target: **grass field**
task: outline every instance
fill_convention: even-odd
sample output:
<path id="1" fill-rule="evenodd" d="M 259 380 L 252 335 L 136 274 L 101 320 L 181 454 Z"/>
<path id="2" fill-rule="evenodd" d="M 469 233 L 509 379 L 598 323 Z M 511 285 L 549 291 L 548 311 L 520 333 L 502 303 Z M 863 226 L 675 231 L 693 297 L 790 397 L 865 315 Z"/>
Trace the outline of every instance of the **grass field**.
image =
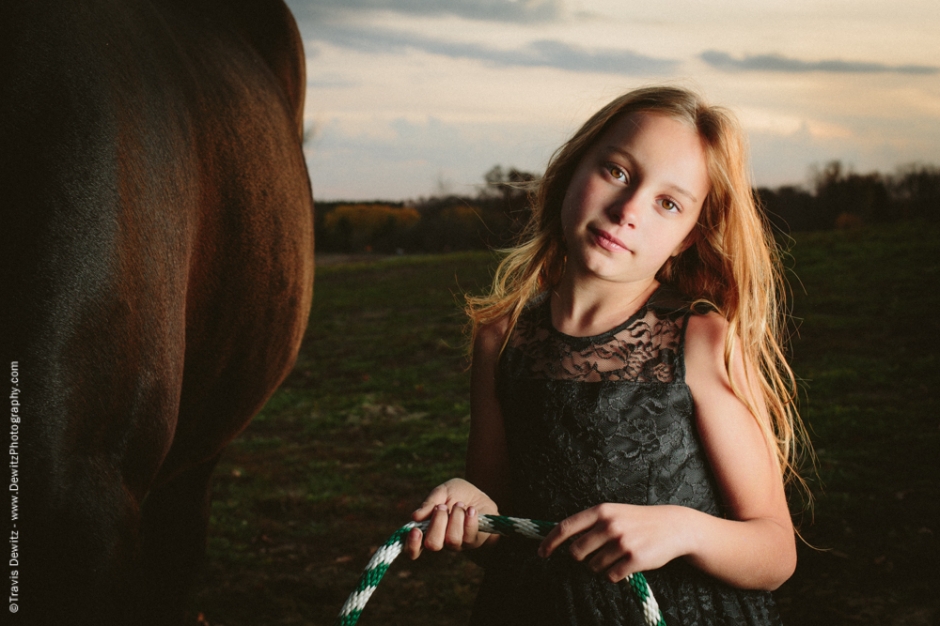
<path id="1" fill-rule="evenodd" d="M 315 300 L 307 335 L 296 369 L 258 417 L 227 450 L 216 472 L 207 563 L 191 606 L 211 626 L 258 626 L 270 624 L 331 624 L 371 552 L 402 524 L 433 485 L 462 471 L 469 412 L 462 292 L 481 290 L 488 282 L 495 258 L 487 252 L 330 265 L 318 269 Z M 798 572 L 776 595 L 787 624 L 934 624 L 940 617 L 940 463 L 940 420 L 938 416 L 940 321 L 940 226 L 905 223 L 887 228 L 799 235 L 789 251 L 796 334 L 792 365 L 803 382 L 802 410 L 819 456 L 819 477 L 811 480 L 816 500 L 814 517 L 803 515 L 802 532 L 810 547 L 801 545 Z M 462 556 L 446 553 L 395 562 L 361 618 L 361 625 L 464 625 L 482 572 Z"/>

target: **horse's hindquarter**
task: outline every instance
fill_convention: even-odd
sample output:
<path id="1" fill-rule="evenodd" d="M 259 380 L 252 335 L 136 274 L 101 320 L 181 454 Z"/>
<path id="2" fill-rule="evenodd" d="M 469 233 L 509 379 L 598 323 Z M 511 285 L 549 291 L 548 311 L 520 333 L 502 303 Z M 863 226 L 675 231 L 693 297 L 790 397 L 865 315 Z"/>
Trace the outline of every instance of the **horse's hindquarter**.
<path id="1" fill-rule="evenodd" d="M 296 78 L 302 74 L 292 22 L 283 20 L 285 51 L 278 66 L 276 28 L 267 23 L 267 49 L 259 53 L 243 17 L 230 24 L 226 15 L 199 14 L 225 5 L 214 2 L 61 2 L 4 3 L 0 10 L 0 290 L 0 357 L 19 363 L 24 421 L 21 428 L 24 528 L 30 529 L 31 571 L 57 585 L 74 585 L 72 592 L 51 588 L 49 598 L 78 599 L 94 606 L 96 596 L 113 592 L 133 547 L 140 502 L 156 482 L 215 455 L 250 419 L 290 369 L 304 331 L 312 290 L 312 199 L 299 141 Z M 262 0 L 237 6 L 277 4 Z"/>
<path id="2" fill-rule="evenodd" d="M 247 42 L 242 30 L 223 30 L 217 41 L 207 42 L 203 34 L 194 44 L 197 56 L 189 57 L 195 72 L 208 74 L 196 80 L 213 86 L 200 92 L 200 111 L 206 114 L 194 125 L 199 177 L 199 213 L 193 239 L 186 296 L 186 360 L 179 419 L 172 450 L 161 474 L 166 477 L 188 463 L 211 457 L 243 427 L 292 367 L 309 314 L 313 275 L 313 231 L 312 200 L 295 115 L 282 83 L 261 60 L 254 45 L 246 45 L 233 55 L 236 41 Z M 219 55 L 205 64 L 205 56 Z M 302 55 L 295 58 L 302 69 Z"/>

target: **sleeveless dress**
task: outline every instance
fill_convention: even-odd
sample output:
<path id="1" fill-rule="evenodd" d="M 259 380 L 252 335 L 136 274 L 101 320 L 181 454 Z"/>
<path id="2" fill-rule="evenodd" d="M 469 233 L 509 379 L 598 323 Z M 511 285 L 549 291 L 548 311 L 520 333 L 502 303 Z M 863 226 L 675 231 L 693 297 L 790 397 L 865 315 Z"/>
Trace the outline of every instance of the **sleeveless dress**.
<path id="1" fill-rule="evenodd" d="M 497 393 L 505 425 L 511 472 L 512 509 L 504 514 L 556 522 L 605 501 L 643 505 L 672 504 L 686 506 L 717 516 L 724 515 L 719 493 L 694 425 L 692 396 L 684 381 L 684 328 L 691 312 L 686 297 L 662 285 L 644 306 L 622 324 L 600 336 L 577 338 L 560 333 L 551 324 L 550 299 L 545 295 L 534 300 L 521 315 L 501 359 L 497 376 Z M 642 613 L 626 584 L 613 584 L 558 549 L 548 560 L 537 557 L 535 541 L 502 537 L 481 563 L 487 568 L 471 617 L 471 625 L 551 625 L 578 626 L 643 625 Z M 770 592 L 735 589 L 677 559 L 645 575 L 669 626 L 742 625 L 772 625 L 781 623 Z"/>

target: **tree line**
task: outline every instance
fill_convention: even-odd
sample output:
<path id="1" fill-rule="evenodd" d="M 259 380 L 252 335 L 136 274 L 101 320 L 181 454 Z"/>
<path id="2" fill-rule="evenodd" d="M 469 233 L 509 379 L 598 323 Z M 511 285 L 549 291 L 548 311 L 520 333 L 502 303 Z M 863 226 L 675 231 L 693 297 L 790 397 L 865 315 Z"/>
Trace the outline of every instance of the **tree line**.
<path id="1" fill-rule="evenodd" d="M 774 189 L 758 188 L 756 192 L 761 205 L 773 225 L 784 232 L 794 232 L 856 227 L 865 224 L 887 223 L 910 219 L 940 220 L 940 167 L 923 164 L 912 164 L 900 167 L 892 174 L 871 173 L 857 174 L 844 167 L 840 161 L 833 161 L 811 171 L 812 191 L 793 186 L 785 186 Z"/>
<path id="2" fill-rule="evenodd" d="M 434 252 L 505 247 L 511 244 L 527 221 L 530 213 L 530 190 L 538 175 L 496 165 L 483 176 L 485 184 L 476 195 L 440 195 L 409 202 L 318 202 L 315 209 L 318 250 L 326 252 Z M 853 228 L 863 225 L 914 219 L 940 220 L 940 167 L 924 164 L 905 165 L 889 175 L 879 173 L 857 174 L 837 160 L 811 170 L 810 189 L 797 186 L 761 187 L 754 190 L 757 201 L 775 230 L 782 233 Z"/>

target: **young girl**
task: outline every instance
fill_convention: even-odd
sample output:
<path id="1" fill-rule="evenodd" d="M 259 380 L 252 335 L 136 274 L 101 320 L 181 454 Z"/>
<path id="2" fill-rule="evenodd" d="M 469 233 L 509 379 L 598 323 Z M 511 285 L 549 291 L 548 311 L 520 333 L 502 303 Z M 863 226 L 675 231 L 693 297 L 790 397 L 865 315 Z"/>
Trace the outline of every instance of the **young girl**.
<path id="1" fill-rule="evenodd" d="M 695 95 L 678 88 L 649 88 L 627 93 L 600 110 L 554 155 L 539 186 L 526 237 L 501 263 L 489 296 L 468 299 L 473 326 L 472 409 L 466 480 L 454 479 L 434 489 L 414 515 L 416 521 L 431 519 L 425 535 L 413 529 L 404 549 L 414 559 L 423 549 L 477 549 L 487 572 L 473 611 L 473 624 L 643 624 L 642 612 L 621 580 L 633 572 L 644 571 L 668 624 L 779 624 L 770 592 L 791 576 L 796 562 L 794 532 L 784 492 L 784 480 L 793 475 L 792 457 L 798 422 L 793 406 L 793 378 L 781 352 L 778 300 L 780 277 L 774 246 L 752 198 L 743 134 L 728 111 L 704 105 Z M 502 514 L 561 522 L 541 544 L 477 532 L 479 514 Z"/>

